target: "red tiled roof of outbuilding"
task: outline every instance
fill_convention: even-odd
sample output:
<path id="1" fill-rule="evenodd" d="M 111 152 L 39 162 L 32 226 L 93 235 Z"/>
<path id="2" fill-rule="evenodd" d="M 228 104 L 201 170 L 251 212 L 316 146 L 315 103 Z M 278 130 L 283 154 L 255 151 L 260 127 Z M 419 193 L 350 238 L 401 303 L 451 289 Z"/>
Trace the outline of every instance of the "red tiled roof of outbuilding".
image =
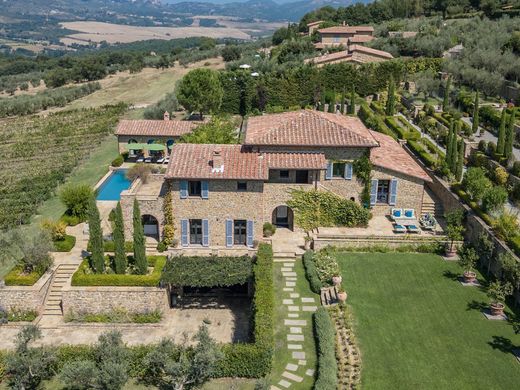
<path id="1" fill-rule="evenodd" d="M 189 133 L 201 124 L 201 122 L 172 120 L 121 120 L 118 125 L 115 134 L 118 135 L 143 136 L 169 136 L 178 137 Z"/>

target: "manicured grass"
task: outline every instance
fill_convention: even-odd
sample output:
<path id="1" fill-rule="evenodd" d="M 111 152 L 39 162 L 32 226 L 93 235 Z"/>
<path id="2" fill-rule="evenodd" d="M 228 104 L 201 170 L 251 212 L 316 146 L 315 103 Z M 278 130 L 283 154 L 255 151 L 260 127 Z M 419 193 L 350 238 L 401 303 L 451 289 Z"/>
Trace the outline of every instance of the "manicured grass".
<path id="1" fill-rule="evenodd" d="M 361 382 L 364 389 L 508 389 L 517 388 L 520 381 L 520 364 L 509 351 L 513 348 L 520 348 L 520 335 L 515 335 L 510 324 L 503 321 L 489 321 L 481 314 L 481 307 L 487 307 L 488 300 L 482 288 L 464 287 L 456 280 L 461 270 L 456 263 L 443 261 L 439 256 L 427 254 L 342 253 L 337 256 L 343 275 L 343 284 L 349 295 L 347 303 L 352 307 L 355 333 L 358 340 L 362 358 Z"/>
<path id="2" fill-rule="evenodd" d="M 281 376 L 285 369 L 287 363 L 293 363 L 297 362 L 292 358 L 292 351 L 287 349 L 287 335 L 290 329 L 284 324 L 284 320 L 288 318 L 288 312 L 287 305 L 283 305 L 283 299 L 289 299 L 289 293 L 283 292 L 284 280 L 280 269 L 284 263 L 275 263 L 274 268 L 275 302 L 275 345 L 273 365 L 269 379 L 271 384 L 277 385 L 280 380 L 285 378 Z M 305 369 L 316 369 L 316 349 L 314 339 L 312 321 L 312 312 L 308 312 L 300 311 L 298 320 L 307 320 L 307 325 L 303 327 L 303 333 L 305 340 L 301 344 L 304 346 L 302 351 L 306 353 L 307 364 Z M 319 305 L 319 296 L 313 293 L 310 289 L 306 279 L 303 265 L 301 260 L 297 260 L 295 264 L 294 270 L 297 274 L 297 280 L 294 292 L 300 294 L 300 297 L 314 297 L 316 301 L 315 305 Z M 314 377 L 303 375 L 304 381 L 300 383 L 292 382 L 291 389 L 311 389 L 314 382 Z M 301 304 L 296 303 L 300 299 L 295 299 L 296 306 Z M 295 343 L 300 345 L 300 341 Z M 305 371 L 300 371 L 299 375 Z"/>
<path id="3" fill-rule="evenodd" d="M 53 242 L 54 244 L 55 250 L 58 252 L 70 252 L 75 245 L 76 241 L 76 236 L 66 235 L 65 236 L 63 240 L 58 240 Z"/>
<path id="4" fill-rule="evenodd" d="M 85 184 L 93 186 L 105 175 L 112 160 L 118 155 L 117 142 L 115 136 L 110 135 L 103 141 L 99 147 L 94 150 L 86 161 L 75 169 L 66 181 L 65 185 L 70 183 L 75 184 Z M 45 218 L 57 220 L 65 212 L 66 208 L 61 202 L 58 195 L 60 188 L 58 188 L 53 197 L 44 202 L 38 210 L 38 214 L 33 217 L 33 221 L 38 221 Z"/>

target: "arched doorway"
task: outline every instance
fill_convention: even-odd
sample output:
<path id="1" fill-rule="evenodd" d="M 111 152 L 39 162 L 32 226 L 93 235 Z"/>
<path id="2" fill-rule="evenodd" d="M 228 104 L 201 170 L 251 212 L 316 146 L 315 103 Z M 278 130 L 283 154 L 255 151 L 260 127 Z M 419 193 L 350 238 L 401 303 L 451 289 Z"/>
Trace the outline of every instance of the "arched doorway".
<path id="1" fill-rule="evenodd" d="M 144 235 L 159 240 L 159 225 L 157 220 L 154 216 L 146 214 L 142 216 L 142 223 L 144 231 Z"/>
<path id="2" fill-rule="evenodd" d="M 272 221 L 273 225 L 280 227 L 284 227 L 293 230 L 293 223 L 294 217 L 293 212 L 291 208 L 285 205 L 280 205 L 273 210 L 272 217 Z"/>
<path id="3" fill-rule="evenodd" d="M 169 139 L 166 144 L 167 148 L 168 155 L 170 152 L 171 154 L 171 150 L 175 142 L 173 139 Z"/>

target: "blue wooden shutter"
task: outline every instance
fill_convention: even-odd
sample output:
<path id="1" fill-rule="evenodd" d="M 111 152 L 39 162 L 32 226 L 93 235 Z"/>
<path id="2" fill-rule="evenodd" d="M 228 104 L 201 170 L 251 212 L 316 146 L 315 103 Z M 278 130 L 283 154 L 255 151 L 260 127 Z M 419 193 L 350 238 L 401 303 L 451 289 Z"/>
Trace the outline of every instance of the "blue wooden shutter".
<path id="1" fill-rule="evenodd" d="M 395 178 L 391 180 L 390 185 L 390 194 L 389 205 L 394 206 L 396 205 L 397 201 L 397 196 L 398 182 Z"/>
<path id="2" fill-rule="evenodd" d="M 333 163 L 331 162 L 327 162 L 327 166 L 325 178 L 326 180 L 330 180 L 332 179 L 333 169 Z"/>
<path id="3" fill-rule="evenodd" d="M 376 204 L 377 200 L 377 194 L 378 180 L 376 179 L 372 179 L 371 182 L 370 201 L 370 205 L 373 206 Z"/>
<path id="4" fill-rule="evenodd" d="M 188 181 L 184 180 L 181 180 L 180 183 L 180 198 L 182 199 L 186 199 L 188 196 Z"/>
<path id="5" fill-rule="evenodd" d="M 345 179 L 350 180 L 352 179 L 353 171 L 353 167 L 351 163 L 346 163 L 345 167 L 344 176 Z"/>
<path id="6" fill-rule="evenodd" d="M 232 247 L 233 245 L 233 220 L 228 219 L 225 221 L 226 225 L 226 246 L 228 247 Z"/>
<path id="7" fill-rule="evenodd" d="M 202 222 L 202 244 L 204 247 L 208 247 L 209 245 L 209 222 L 207 219 L 203 219 Z"/>
<path id="8" fill-rule="evenodd" d="M 209 197 L 209 182 L 207 181 L 202 181 L 201 184 L 201 197 L 204 199 L 208 199 Z"/>
<path id="9" fill-rule="evenodd" d="M 188 246 L 188 237 L 189 221 L 186 219 L 182 219 L 181 222 L 181 245 L 184 246 Z"/>
<path id="10" fill-rule="evenodd" d="M 254 221 L 250 220 L 248 220 L 247 223 L 247 246 L 249 247 L 253 247 L 254 233 Z"/>

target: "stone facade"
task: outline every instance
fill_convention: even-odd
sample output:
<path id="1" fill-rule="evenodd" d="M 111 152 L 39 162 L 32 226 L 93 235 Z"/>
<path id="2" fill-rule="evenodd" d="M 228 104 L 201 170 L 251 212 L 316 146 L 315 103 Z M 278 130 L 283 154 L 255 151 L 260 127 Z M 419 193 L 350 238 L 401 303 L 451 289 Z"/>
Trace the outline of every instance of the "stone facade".
<path id="1" fill-rule="evenodd" d="M 163 288 L 151 287 L 75 287 L 67 286 L 63 288 L 62 296 L 63 314 L 71 313 L 78 313 L 99 314 L 121 309 L 131 313 L 144 313 L 154 311 L 164 312 L 169 307 L 167 290 Z"/>
<path id="2" fill-rule="evenodd" d="M 47 292 L 49 288 L 52 276 L 52 272 L 47 272 L 32 286 L 10 286 L 0 285 L 0 306 L 8 310 L 16 309 L 25 310 L 34 310 L 39 312 L 43 306 Z"/>
<path id="3" fill-rule="evenodd" d="M 129 152 L 127 146 L 129 143 L 129 141 L 146 144 L 150 142 L 154 141 L 154 143 L 160 143 L 165 145 L 177 142 L 180 137 L 176 136 L 142 136 L 134 135 L 130 136 L 126 135 L 118 135 L 118 149 L 120 154 L 127 152 Z M 145 156 L 149 156 L 149 151 L 144 149 L 143 153 Z"/>

